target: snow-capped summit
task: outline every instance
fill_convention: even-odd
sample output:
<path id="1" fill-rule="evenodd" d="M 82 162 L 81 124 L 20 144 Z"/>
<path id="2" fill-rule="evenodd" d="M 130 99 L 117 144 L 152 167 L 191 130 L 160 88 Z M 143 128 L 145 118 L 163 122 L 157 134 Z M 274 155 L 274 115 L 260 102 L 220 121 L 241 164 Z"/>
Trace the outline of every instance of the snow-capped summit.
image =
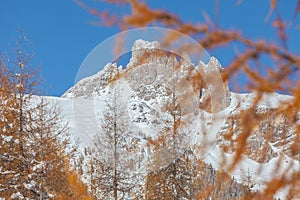
<path id="1" fill-rule="evenodd" d="M 154 140 L 162 130 L 169 130 L 176 119 L 180 118 L 181 126 L 179 131 L 186 133 L 182 139 L 186 148 L 196 148 L 204 140 L 209 141 L 212 148 L 208 148 L 205 156 L 201 144 L 199 153 L 205 162 L 211 164 L 217 169 L 226 167 L 222 161 L 222 156 L 229 160 L 233 159 L 238 144 L 228 139 L 227 132 L 233 130 L 232 138 L 237 138 L 240 133 L 238 115 L 251 107 L 257 94 L 253 93 L 247 94 L 238 94 L 230 92 L 227 83 L 222 82 L 218 79 L 223 69 L 217 58 L 211 57 L 209 63 L 191 63 L 186 54 L 179 58 L 163 50 L 158 42 L 150 42 L 138 39 L 133 45 L 131 58 L 125 69 L 120 68 L 114 63 L 108 63 L 103 70 L 94 75 L 80 81 L 62 95 L 62 99 L 57 99 L 63 110 L 62 114 L 70 122 L 72 137 L 81 139 L 83 147 L 91 145 L 95 135 L 99 133 L 99 129 L 102 125 L 105 112 L 108 108 L 107 103 L 116 103 L 113 107 L 124 109 L 122 113 L 123 122 L 129 130 L 128 137 L 138 140 L 139 148 L 144 152 L 147 159 L 141 158 L 141 163 L 145 164 L 151 155 L 152 149 L 146 144 L 150 141 Z M 265 183 L 273 177 L 272 170 L 278 162 L 282 160 L 282 164 L 277 176 L 286 172 L 288 167 L 292 166 L 291 170 L 297 170 L 300 166 L 297 156 L 292 153 L 291 144 L 295 138 L 292 125 L 285 135 L 280 135 L 284 128 L 283 124 L 289 123 L 283 115 L 276 115 L 276 108 L 293 99 L 293 97 L 276 94 L 265 94 L 257 104 L 255 116 L 266 115 L 271 117 L 261 121 L 261 124 L 253 129 L 253 133 L 249 139 L 249 146 L 237 168 L 231 173 L 238 181 L 242 182 L 246 172 L 251 173 L 253 177 L 254 189 L 263 189 Z M 265 131 L 274 131 L 272 138 L 266 138 Z M 284 197 L 284 193 L 280 193 L 277 197 Z M 214 124 L 221 124 L 218 130 Z M 274 119 L 274 123 L 269 121 Z"/>
<path id="2" fill-rule="evenodd" d="M 132 55 L 130 61 L 127 66 L 127 67 L 131 66 L 139 60 L 145 53 L 145 52 L 153 50 L 161 50 L 161 48 L 160 44 L 156 41 L 151 42 L 140 39 L 135 41 L 132 47 Z"/>
<path id="3" fill-rule="evenodd" d="M 135 41 L 132 47 L 132 51 L 135 52 L 133 51 L 138 51 L 144 49 L 159 49 L 161 48 L 160 44 L 156 41 L 151 42 L 140 39 L 139 39 Z"/>
<path id="4" fill-rule="evenodd" d="M 142 40 L 137 40 L 133 45 L 131 58 L 125 69 L 118 67 L 116 63 L 108 63 L 103 70 L 92 76 L 83 79 L 76 84 L 62 95 L 62 97 L 73 98 L 97 98 L 103 94 L 103 91 L 108 84 L 110 80 L 117 76 L 120 80 L 125 79 L 129 84 L 133 90 L 144 90 L 142 94 L 148 93 L 149 94 L 158 92 L 156 87 L 167 88 L 173 88 L 175 83 L 177 89 L 177 93 L 181 91 L 181 95 L 189 93 L 195 98 L 191 98 L 191 100 L 196 98 L 201 104 L 201 109 L 211 112 L 211 105 L 207 107 L 207 103 L 210 99 L 212 91 L 217 91 L 220 100 L 215 101 L 214 107 L 216 112 L 221 110 L 228 106 L 230 98 L 230 94 L 227 83 L 222 82 L 220 74 L 223 69 L 217 58 L 211 57 L 208 64 L 200 63 L 197 67 L 195 63 L 194 65 L 186 54 L 180 58 L 171 52 L 167 52 L 161 48 L 160 44 L 156 41 L 151 42 Z M 204 89 L 209 86 L 211 90 Z M 225 99 L 226 101 L 224 101 L 220 99 Z M 149 87 L 155 87 L 152 89 Z"/>

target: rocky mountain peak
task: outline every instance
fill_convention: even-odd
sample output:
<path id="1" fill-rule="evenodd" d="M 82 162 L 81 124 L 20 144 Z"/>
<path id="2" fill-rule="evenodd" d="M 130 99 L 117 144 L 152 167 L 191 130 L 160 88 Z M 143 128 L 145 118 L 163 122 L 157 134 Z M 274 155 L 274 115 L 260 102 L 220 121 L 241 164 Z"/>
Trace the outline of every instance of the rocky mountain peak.
<path id="1" fill-rule="evenodd" d="M 135 41 L 132 47 L 132 52 L 138 51 L 144 49 L 159 49 L 161 48 L 160 44 L 156 41 L 151 42 L 140 39 L 139 39 Z"/>
<path id="2" fill-rule="evenodd" d="M 230 95 L 227 83 L 213 81 L 223 69 L 217 58 L 211 57 L 209 63 L 201 63 L 197 67 L 192 63 L 188 55 L 184 55 L 180 57 L 174 53 L 165 51 L 157 41 L 150 42 L 139 39 L 135 41 L 132 47 L 132 54 L 130 60 L 125 69 L 118 67 L 116 63 L 108 63 L 103 70 L 92 76 L 83 79 L 76 84 L 65 93 L 62 97 L 74 98 L 78 97 L 85 98 L 92 98 L 102 96 L 104 90 L 115 77 L 126 80 L 138 96 L 148 99 L 155 98 L 159 96 L 163 96 L 170 91 L 175 92 L 171 89 L 176 85 L 176 94 L 179 98 L 185 99 L 186 95 L 193 96 L 189 99 L 193 104 L 193 109 L 200 103 L 197 107 L 210 112 L 217 112 L 229 105 Z M 213 102 L 209 96 L 217 95 L 207 91 L 207 87 L 210 87 L 210 91 L 218 92 L 217 96 L 221 99 Z M 226 94 L 226 103 L 222 102 Z M 220 89 L 226 91 L 221 93 L 219 91 Z M 217 84 L 222 86 L 221 89 Z M 211 106 L 212 103 L 215 105 Z"/>

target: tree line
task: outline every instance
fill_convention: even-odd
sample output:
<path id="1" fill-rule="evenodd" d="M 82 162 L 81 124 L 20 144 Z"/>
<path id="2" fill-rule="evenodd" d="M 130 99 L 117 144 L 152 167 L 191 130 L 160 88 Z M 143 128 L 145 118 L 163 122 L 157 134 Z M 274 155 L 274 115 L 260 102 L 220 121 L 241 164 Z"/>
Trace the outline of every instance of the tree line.
<path id="1" fill-rule="evenodd" d="M 15 43 L 16 44 L 11 53 L 2 52 L 0 62 L 0 101 L 1 101 L 0 114 L 0 198 L 9 199 L 76 199 L 79 195 L 84 199 L 89 199 L 86 188 L 73 168 L 70 161 L 75 154 L 76 148 L 70 145 L 68 127 L 66 123 L 61 119 L 59 107 L 52 102 L 42 97 L 37 95 L 41 90 L 41 84 L 38 72 L 36 71 L 37 67 L 33 65 L 33 55 L 29 39 L 19 30 Z"/>

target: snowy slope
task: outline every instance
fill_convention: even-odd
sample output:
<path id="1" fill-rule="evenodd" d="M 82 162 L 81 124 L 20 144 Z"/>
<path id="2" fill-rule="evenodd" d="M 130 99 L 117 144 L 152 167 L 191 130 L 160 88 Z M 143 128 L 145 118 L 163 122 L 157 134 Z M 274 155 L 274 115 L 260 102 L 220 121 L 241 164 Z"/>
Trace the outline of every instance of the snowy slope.
<path id="1" fill-rule="evenodd" d="M 95 135 L 100 134 L 100 128 L 102 124 L 105 110 L 108 108 L 107 103 L 113 101 L 116 97 L 118 108 L 124 109 L 123 116 L 126 120 L 127 127 L 131 133 L 128 137 L 137 138 L 140 142 L 141 148 L 146 152 L 145 159 L 141 165 L 147 165 L 146 161 L 151 154 L 151 150 L 147 145 L 148 141 L 156 138 L 159 132 L 172 121 L 173 113 L 168 110 L 176 95 L 175 105 L 179 104 L 177 112 L 184 123 L 179 130 L 186 134 L 182 141 L 185 148 L 195 149 L 199 157 L 217 169 L 226 170 L 235 153 L 224 152 L 217 141 L 218 133 L 228 129 L 227 119 L 251 107 L 256 96 L 255 93 L 238 94 L 227 91 L 229 87 L 225 86 L 226 103 L 221 105 L 215 113 L 210 112 L 199 105 L 205 97 L 201 96 L 199 88 L 195 88 L 191 82 L 187 82 L 186 76 L 192 76 L 201 66 L 191 66 L 188 62 L 180 73 L 168 70 L 178 62 L 175 58 L 162 56 L 161 59 L 156 60 L 149 57 L 145 64 L 139 66 L 138 56 L 142 55 L 138 48 L 151 49 L 159 47 L 158 43 L 138 41 L 132 49 L 139 53 L 134 54 L 125 70 L 115 64 L 107 64 L 103 70 L 92 76 L 81 80 L 61 97 L 46 97 L 51 101 L 55 102 L 61 107 L 63 120 L 68 121 L 73 141 L 79 141 L 80 150 L 93 145 Z M 277 154 L 266 161 L 261 163 L 246 155 L 231 174 L 238 181 L 245 182 L 245 176 L 250 173 L 254 185 L 252 189 L 262 190 L 266 182 L 276 176 L 300 170 L 299 162 L 285 154 L 280 147 L 270 144 L 270 148 Z M 290 102 L 293 98 L 289 96 L 275 94 L 264 94 L 257 106 L 258 110 L 265 111 Z M 212 70 L 206 66 L 214 67 L 218 70 L 222 70 L 216 59 L 212 58 L 210 63 L 204 65 L 203 70 Z M 273 172 L 279 161 L 282 164 L 274 176 Z M 278 197 L 284 197 L 286 190 L 277 193 Z M 173 86 L 174 81 L 177 84 L 175 90 Z M 226 157 L 227 164 L 223 162 Z M 184 87 L 181 86 L 184 80 Z M 166 64 L 161 67 L 161 63 Z M 112 85 L 110 80 L 114 80 Z M 204 90 L 203 95 L 207 95 Z"/>
<path id="2" fill-rule="evenodd" d="M 80 149 L 83 149 L 90 146 L 93 142 L 93 136 L 99 133 L 99 123 L 96 119 L 100 116 L 103 111 L 104 100 L 95 100 L 76 98 L 71 99 L 54 97 L 46 97 L 51 101 L 57 103 L 61 108 L 63 117 L 69 124 L 71 136 L 74 141 L 79 141 Z M 300 170 L 300 163 L 281 153 L 281 157 L 277 157 L 266 163 L 259 163 L 245 156 L 235 169 L 231 174 L 237 180 L 241 182 L 245 181 L 248 174 L 252 176 L 252 180 L 254 184 L 253 190 L 259 189 L 260 190 L 264 189 L 264 184 L 276 176 L 279 177 L 284 173 L 291 172 L 295 170 Z M 255 95 L 254 93 L 246 94 L 241 94 L 231 93 L 231 104 L 223 112 L 227 114 L 239 112 L 239 109 L 246 109 L 251 105 L 251 101 Z M 218 146 L 214 146 L 207 154 L 201 158 L 207 163 L 212 164 L 215 169 L 227 169 L 222 163 L 224 155 L 229 164 L 234 155 L 232 154 L 224 153 Z M 289 101 L 293 97 L 275 94 L 269 94 L 260 102 L 260 106 L 264 108 L 276 107 L 283 102 Z M 142 130 L 148 130 L 145 137 L 152 137 L 155 133 L 155 125 L 142 122 L 133 127 Z M 129 107 L 134 107 L 139 105 L 138 101 L 133 100 L 129 102 Z M 141 113 L 133 112 L 129 114 L 131 121 Z M 195 137 L 192 130 L 190 139 L 191 145 L 195 144 Z M 279 193 L 277 197 L 283 198 L 288 190 L 286 189 Z M 274 170 L 277 166 L 279 161 L 281 164 L 280 170 L 274 175 Z M 194 121 L 189 128 L 190 129 L 198 126 L 195 121 Z M 149 113 L 149 110 L 145 109 L 145 105 L 144 107 L 143 113 Z M 208 113 L 206 113 L 207 121 L 209 121 L 210 117 Z M 281 149 L 274 149 L 279 152 Z"/>

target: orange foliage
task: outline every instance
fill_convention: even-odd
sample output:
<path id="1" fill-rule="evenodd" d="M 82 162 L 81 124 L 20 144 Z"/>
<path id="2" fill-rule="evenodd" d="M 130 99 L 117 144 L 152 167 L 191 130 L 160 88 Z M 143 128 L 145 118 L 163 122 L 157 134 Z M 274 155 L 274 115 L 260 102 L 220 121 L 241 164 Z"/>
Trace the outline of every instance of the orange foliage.
<path id="1" fill-rule="evenodd" d="M 196 24 L 190 23 L 186 23 L 177 16 L 167 11 L 151 8 L 145 3 L 135 0 L 122 1 L 114 0 L 109 3 L 128 3 L 131 7 L 131 11 L 130 15 L 122 16 L 114 16 L 106 15 L 93 11 L 91 13 L 103 20 L 107 20 L 110 25 L 118 25 L 124 30 L 133 27 L 145 27 L 153 24 L 171 28 L 189 36 L 196 36 L 196 40 L 207 50 L 222 48 L 232 44 L 237 44 L 242 46 L 242 50 L 228 65 L 222 73 L 223 81 L 227 81 L 237 72 L 242 70 L 251 81 L 251 89 L 257 94 L 250 108 L 235 117 L 241 122 L 240 127 L 241 132 L 233 142 L 236 142 L 235 154 L 232 162 L 229 168 L 229 172 L 233 170 L 241 160 L 243 156 L 251 151 L 245 147 L 249 138 L 253 135 L 253 131 L 259 127 L 261 122 L 267 119 L 270 115 L 266 114 L 258 115 L 256 111 L 257 106 L 262 98 L 263 94 L 286 90 L 295 97 L 286 105 L 280 105 L 278 109 L 271 116 L 278 115 L 286 119 L 281 125 L 291 126 L 295 126 L 298 121 L 298 116 L 300 104 L 300 81 L 295 85 L 290 85 L 288 78 L 291 75 L 296 74 L 300 67 L 300 55 L 289 51 L 286 44 L 289 38 L 287 32 L 289 22 L 284 21 L 281 17 L 278 8 L 278 0 L 270 0 L 270 9 L 265 20 L 269 20 L 273 12 L 276 11 L 276 17 L 271 25 L 277 29 L 277 34 L 280 44 L 267 42 L 263 39 L 259 40 L 254 40 L 243 35 L 243 33 L 232 30 L 219 28 L 209 22 L 201 22 Z M 294 173 L 292 179 L 285 176 L 279 178 L 275 178 L 267 183 L 263 196 L 258 199 L 272 198 L 275 193 L 282 188 L 289 186 L 296 189 L 297 195 L 290 191 L 290 195 L 291 199 L 299 194 L 299 173 Z M 291 151 L 286 155 L 299 155 L 299 143 L 300 127 L 298 124 L 294 132 L 295 137 L 293 139 L 290 147 L 286 151 Z M 261 57 L 267 57 L 274 62 L 275 66 L 273 70 L 267 70 L 267 75 L 260 75 L 258 71 L 254 69 L 253 65 L 259 69 L 265 66 Z M 163 45 L 167 46 L 180 39 L 180 35 L 173 32 L 166 35 L 163 41 Z M 206 189 L 201 191 L 199 195 L 200 199 L 209 196 L 210 192 L 217 187 L 209 185 Z M 149 141 L 149 145 L 154 145 L 157 149 L 165 139 L 161 136 L 156 140 Z M 285 129 L 281 136 L 283 139 L 282 144 L 288 143 L 287 139 L 288 131 L 290 127 Z M 231 129 L 223 136 L 227 140 L 231 140 L 235 130 Z M 267 130 L 264 136 L 267 141 L 271 143 L 274 138 L 272 134 Z M 190 77 L 197 86 L 203 85 L 200 77 Z M 298 0 L 295 8 L 294 21 L 300 10 L 300 0 Z M 268 148 L 265 143 L 262 147 L 262 152 Z M 147 59 L 147 55 L 143 55 L 140 59 Z M 279 162 L 276 171 L 279 170 L 281 164 Z M 160 178 L 152 174 L 153 179 Z M 193 51 L 192 46 L 186 47 Z M 225 178 L 220 181 L 229 180 Z M 143 64 L 143 60 L 139 61 Z M 237 2 L 242 4 L 242 1 Z M 86 6 L 81 6 L 87 8 Z"/>
<path id="2" fill-rule="evenodd" d="M 174 15 L 172 15 L 166 12 L 158 10 L 151 10 L 145 3 L 139 2 L 136 0 L 129 0 L 130 5 L 131 3 L 132 10 L 132 14 L 129 16 L 125 16 L 124 18 L 124 22 L 133 26 L 143 27 L 155 21 L 160 21 L 165 25 L 169 26 L 175 23 L 179 23 L 179 19 Z"/>
<path id="3" fill-rule="evenodd" d="M 68 182 L 71 192 L 71 193 L 73 195 L 67 196 L 63 194 L 59 195 L 54 199 L 59 200 L 67 200 L 77 198 L 75 199 L 86 200 L 92 200 L 96 199 L 94 198 L 88 193 L 87 186 L 83 183 L 82 182 L 75 171 L 71 171 L 71 169 L 67 174 Z"/>

